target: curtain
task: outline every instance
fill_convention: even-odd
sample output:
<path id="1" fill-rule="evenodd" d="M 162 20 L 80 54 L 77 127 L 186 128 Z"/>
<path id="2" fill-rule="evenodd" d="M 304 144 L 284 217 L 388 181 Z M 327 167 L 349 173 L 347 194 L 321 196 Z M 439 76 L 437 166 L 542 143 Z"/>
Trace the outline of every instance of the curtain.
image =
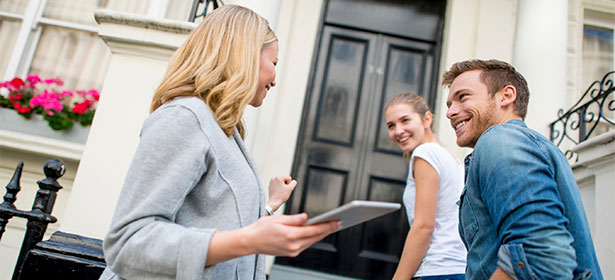
<path id="1" fill-rule="evenodd" d="M 107 47 L 97 34 L 84 31 L 80 31 L 57 27 L 45 26 L 42 32 L 41 37 L 30 68 L 29 74 L 37 74 L 43 78 L 61 78 L 64 82 L 64 88 L 72 90 L 77 89 L 82 89 L 86 90 L 92 88 L 101 90 L 107 68 L 110 58 L 110 52 Z"/>

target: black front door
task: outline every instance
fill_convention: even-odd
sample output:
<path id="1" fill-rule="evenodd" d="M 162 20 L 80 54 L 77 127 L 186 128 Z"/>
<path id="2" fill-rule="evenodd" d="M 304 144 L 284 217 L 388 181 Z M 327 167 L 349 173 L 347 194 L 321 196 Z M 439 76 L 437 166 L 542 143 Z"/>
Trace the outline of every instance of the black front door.
<path id="1" fill-rule="evenodd" d="M 286 208 L 287 213 L 306 212 L 311 217 L 355 199 L 380 201 L 401 202 L 407 174 L 408 165 L 395 145 L 388 139 L 383 117 L 383 107 L 396 93 L 415 92 L 420 94 L 433 105 L 435 94 L 439 40 L 430 41 L 420 38 L 412 38 L 395 30 L 391 32 L 376 32 L 364 26 L 351 26 L 352 21 L 361 19 L 361 8 L 353 5 L 365 5 L 371 1 L 337 1 L 328 1 L 311 87 L 303 114 L 302 127 L 297 147 L 292 175 L 299 183 Z M 335 234 L 314 245 L 296 258 L 276 258 L 276 263 L 341 275 L 369 279 L 390 279 L 396 269 L 408 229 L 406 213 L 403 209 Z M 411 12 L 424 11 L 425 7 L 412 6 L 406 1 L 387 1 L 388 8 L 407 9 Z M 352 19 L 346 15 L 356 7 L 357 19 Z M 441 2 L 438 11 L 443 13 L 443 6 Z M 414 28 L 402 29 L 407 33 Z M 366 24 L 362 20 L 357 25 Z"/>

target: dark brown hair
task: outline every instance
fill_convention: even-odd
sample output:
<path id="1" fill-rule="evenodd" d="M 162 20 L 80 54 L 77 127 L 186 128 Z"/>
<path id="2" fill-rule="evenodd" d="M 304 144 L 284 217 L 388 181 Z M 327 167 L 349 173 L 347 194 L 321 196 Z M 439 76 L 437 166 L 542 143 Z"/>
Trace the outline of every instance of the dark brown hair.
<path id="1" fill-rule="evenodd" d="M 467 60 L 453 64 L 449 70 L 443 74 L 442 85 L 449 87 L 458 76 L 465 72 L 475 70 L 481 70 L 480 79 L 487 87 L 488 93 L 492 96 L 497 92 L 510 84 L 515 87 L 517 94 L 514 104 L 515 113 L 524 119 L 527 113 L 527 108 L 529 100 L 529 91 L 526 79 L 509 63 L 493 59 L 489 60 L 476 60 Z"/>

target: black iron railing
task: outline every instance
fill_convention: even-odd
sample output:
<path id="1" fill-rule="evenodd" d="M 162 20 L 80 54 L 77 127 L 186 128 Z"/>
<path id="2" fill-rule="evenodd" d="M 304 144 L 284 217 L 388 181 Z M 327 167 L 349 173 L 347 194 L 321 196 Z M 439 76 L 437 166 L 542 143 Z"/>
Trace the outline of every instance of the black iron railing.
<path id="1" fill-rule="evenodd" d="M 194 0 L 193 3 L 190 14 L 189 19 L 190 22 L 194 22 L 196 18 L 204 16 L 207 14 L 208 7 L 209 7 L 211 2 L 212 7 L 212 11 L 213 10 L 225 4 L 220 0 Z M 200 13 L 199 11 L 199 5 L 204 3 L 203 9 Z"/>
<path id="2" fill-rule="evenodd" d="M 594 81 L 588 88 L 580 99 L 565 113 L 563 108 L 558 111 L 558 119 L 550 124 L 550 140 L 557 146 L 561 148 L 564 143 L 576 145 L 588 139 L 594 133 L 598 133 L 603 132 L 604 128 L 611 129 L 615 126 L 615 81 L 615 70 L 605 74 L 601 80 Z M 573 162 L 577 160 L 577 155 L 568 148 L 565 152 L 568 159 Z"/>
<path id="3" fill-rule="evenodd" d="M 65 164 L 60 160 L 50 160 L 43 167 L 46 178 L 38 181 L 39 189 L 37 193 L 31 211 L 26 211 L 17 209 L 14 204 L 17 198 L 17 194 L 20 190 L 20 180 L 23 167 L 23 162 L 19 163 L 10 182 L 6 187 L 7 191 L 3 198 L 4 201 L 0 204 L 0 240 L 9 220 L 13 217 L 19 217 L 27 219 L 27 228 L 14 272 L 13 279 L 19 279 L 23 263 L 27 253 L 39 242 L 42 241 L 43 236 L 49 223 L 54 223 L 58 220 L 51 215 L 52 210 L 56 200 L 57 192 L 63 187 L 56 181 L 65 173 Z"/>
<path id="4" fill-rule="evenodd" d="M 98 279 L 106 266 L 102 248 L 102 240 L 89 238 L 73 234 L 57 231 L 51 235 L 49 240 L 41 241 L 49 223 L 53 223 L 57 221 L 51 214 L 58 191 L 63 187 L 56 181 L 65 173 L 65 164 L 60 160 L 50 160 L 43 167 L 46 178 L 38 181 L 39 189 L 36 195 L 31 211 L 18 210 L 14 204 L 17 198 L 17 194 L 20 190 L 20 180 L 24 162 L 19 163 L 10 182 L 6 186 L 7 191 L 0 206 L 0 240 L 9 220 L 13 217 L 20 217 L 28 220 L 27 228 L 12 278 L 13 280 L 34 279 Z"/>

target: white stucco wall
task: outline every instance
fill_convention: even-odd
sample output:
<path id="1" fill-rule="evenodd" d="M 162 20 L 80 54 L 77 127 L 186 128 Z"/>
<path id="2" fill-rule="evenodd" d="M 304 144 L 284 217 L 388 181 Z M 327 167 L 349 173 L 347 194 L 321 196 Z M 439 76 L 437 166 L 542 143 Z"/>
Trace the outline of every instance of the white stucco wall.
<path id="1" fill-rule="evenodd" d="M 169 45 L 177 46 L 183 42 L 184 35 L 170 34 L 154 29 L 143 30 L 130 25 L 136 21 L 123 22 L 129 25 L 118 25 L 122 20 L 101 23 L 101 34 L 114 37 L 138 38 L 131 43 L 119 41 L 111 48 L 114 52 L 102 93 L 98 112 L 78 171 L 73 166 L 63 179 L 66 195 L 72 189 L 72 196 L 64 195 L 57 203 L 54 212 L 60 219 L 60 230 L 98 238 L 103 238 L 109 225 L 128 165 L 138 141 L 138 133 L 142 122 L 147 115 L 152 94 L 166 68 Z M 529 42 L 536 39 L 531 36 L 532 26 L 523 26 L 529 22 L 540 25 L 551 19 L 545 17 L 538 19 L 523 8 L 527 5 L 552 4 L 558 6 L 558 31 L 565 30 L 569 23 L 561 22 L 562 4 L 543 0 L 448 0 L 439 77 L 455 62 L 474 58 L 487 59 L 494 58 L 514 63 L 531 83 L 530 90 L 537 97 L 531 100 L 528 121 L 531 127 L 545 133 L 546 124 L 555 119 L 555 112 L 535 104 L 566 99 L 564 92 L 570 92 L 571 84 L 560 89 L 562 81 L 571 80 L 570 61 L 578 58 L 558 52 L 550 68 L 564 66 L 547 74 L 534 68 L 536 55 L 546 52 L 551 53 L 550 49 L 526 49 Z M 280 49 L 277 71 L 277 86 L 270 91 L 262 107 L 255 109 L 248 109 L 245 116 L 248 132 L 247 144 L 253 156 L 265 188 L 273 175 L 290 174 L 305 96 L 307 89 L 322 8 L 323 0 L 290 0 L 258 1 L 239 0 L 224 2 L 248 6 L 269 20 L 279 39 Z M 454 133 L 445 115 L 448 90 L 439 88 L 435 111 L 436 121 L 435 130 L 443 145 L 461 159 L 471 150 L 456 147 Z M 26 158 L 28 168 L 40 168 L 42 159 L 32 158 L 27 153 L 14 155 L 10 152 L 3 152 L 0 159 L 0 178 L 6 182 L 10 166 L 3 164 L 11 158 Z M 600 212 L 613 213 L 613 208 L 594 209 L 596 190 L 582 189 L 584 200 L 592 201 L 588 213 L 593 226 L 599 221 L 594 214 Z M 0 252 L 0 271 L 11 273 L 14 262 L 5 267 L 5 254 Z M 5 234 L 2 244 L 19 247 L 21 242 Z M 134 51 L 139 44 L 154 45 L 147 54 Z M 30 183 L 41 178 L 39 174 L 25 176 Z M 556 110 L 566 105 L 558 101 L 549 104 Z M 599 250 L 599 254 L 613 254 L 609 246 Z M 23 208 L 29 209 L 32 200 L 24 197 Z M 547 86 L 552 82 L 558 84 L 558 91 Z M 81 156 L 77 155 L 71 162 L 75 166 Z M 561 41 L 562 33 L 557 33 L 554 40 Z M 56 225 L 49 228 L 50 233 L 58 229 Z M 612 0 L 596 0 L 608 4 Z M 92 221 L 91 216 L 97 217 L 96 223 Z M 602 270 L 612 271 L 613 265 L 606 269 Z M 568 47 L 578 44 L 568 42 Z M 554 38 L 546 37 L 542 41 Z M 588 184 L 587 180 L 580 185 Z"/>
<path id="2" fill-rule="evenodd" d="M 100 26 L 99 36 L 104 39 L 112 53 L 111 60 L 101 93 L 101 97 L 74 183 L 74 188 L 67 206 L 66 215 L 60 227 L 61 231 L 83 235 L 95 238 L 103 238 L 109 226 L 125 176 L 138 142 L 138 137 L 143 120 L 148 116 L 152 96 L 164 73 L 169 59 L 174 51 L 185 40 L 186 34 L 194 27 L 193 23 L 148 18 L 143 16 L 128 14 L 107 10 L 99 10 L 96 15 Z"/>
<path id="3" fill-rule="evenodd" d="M 511 62 L 513 52 L 515 29 L 517 0 L 449 0 L 446 12 L 439 82 L 441 81 L 442 74 L 448 70 L 455 62 L 471 59 L 496 59 Z M 441 143 L 459 159 L 461 159 L 472 150 L 465 148 L 459 148 L 456 144 L 456 138 L 449 121 L 446 117 L 446 102 L 448 91 L 440 86 L 435 110 L 436 124 L 435 130 Z"/>

